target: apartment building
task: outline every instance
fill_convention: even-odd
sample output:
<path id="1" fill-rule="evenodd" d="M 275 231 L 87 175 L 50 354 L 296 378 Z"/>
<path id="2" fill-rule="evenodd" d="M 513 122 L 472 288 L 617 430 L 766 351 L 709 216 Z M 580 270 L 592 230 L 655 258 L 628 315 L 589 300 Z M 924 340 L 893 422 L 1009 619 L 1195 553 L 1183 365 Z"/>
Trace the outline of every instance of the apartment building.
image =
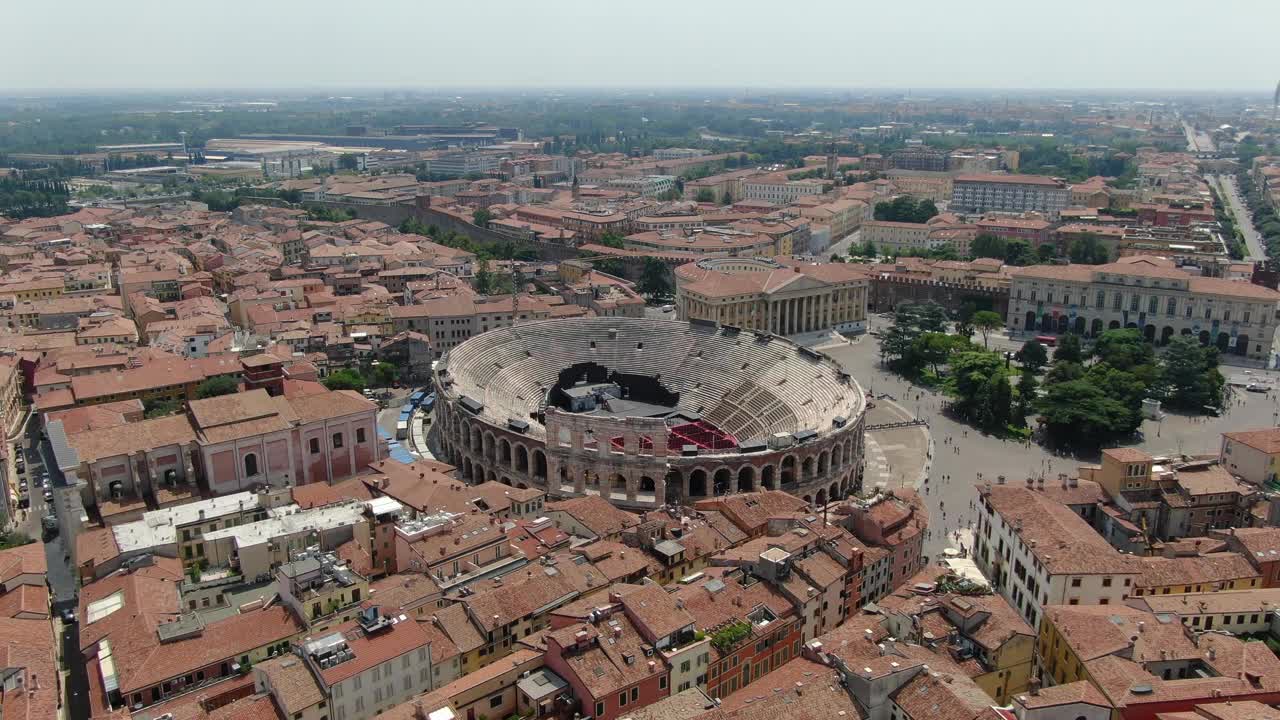
<path id="1" fill-rule="evenodd" d="M 1197 705 L 1222 702 L 1238 705 L 1245 717 L 1251 717 L 1250 700 L 1268 704 L 1280 701 L 1280 661 L 1269 650 L 1219 631 L 1203 632 L 1171 613 L 1154 613 L 1137 607 L 1073 606 L 1047 606 L 1039 632 L 1037 655 L 1045 683 L 1066 688 L 1075 685 L 1078 698 L 1083 696 L 1078 683 L 1089 683 L 1101 704 L 1111 707 L 1113 719 L 1131 720 L 1196 715 Z"/>
<path id="2" fill-rule="evenodd" d="M 1055 178 L 1033 175 L 962 174 L 954 178 L 950 209 L 955 212 L 976 213 L 997 212 L 1020 213 L 1033 211 L 1042 213 L 1050 219 L 1056 219 L 1058 214 L 1070 204 L 1070 188 Z"/>
<path id="3" fill-rule="evenodd" d="M 947 592 L 939 588 L 939 568 L 925 569 L 902 587 L 877 601 L 886 628 L 893 637 L 979 665 L 970 677 L 998 704 L 1005 705 L 1014 696 L 1027 690 L 1032 680 L 1037 633 L 1003 597 L 993 594 Z M 959 578 L 942 574 L 943 581 L 956 582 Z"/>
<path id="4" fill-rule="evenodd" d="M 915 250 L 927 250 L 932 248 L 931 235 L 933 229 L 929 224 L 873 220 L 862 223 L 860 236 L 864 243 L 871 242 L 878 252 L 890 255 Z"/>
<path id="5" fill-rule="evenodd" d="M 610 187 L 636 193 L 642 197 L 651 198 L 659 197 L 676 190 L 675 176 L 669 175 L 647 175 L 638 177 L 619 177 L 607 179 L 606 184 Z"/>
<path id="6" fill-rule="evenodd" d="M 809 195 L 821 195 L 827 192 L 830 186 L 830 181 L 814 178 L 799 180 L 790 180 L 783 172 L 778 174 L 766 175 L 744 178 L 741 183 L 743 197 L 738 200 L 760 200 L 782 205 L 791 204 L 801 197 Z"/>
<path id="7" fill-rule="evenodd" d="M 415 305 L 393 305 L 390 309 L 394 332 L 415 331 L 428 337 L 436 360 L 449 350 L 473 336 L 497 328 L 510 326 L 518 322 L 551 318 L 551 308 L 537 298 L 528 295 L 487 297 L 459 294 L 446 297 L 431 299 Z"/>
<path id="8" fill-rule="evenodd" d="M 1257 486 L 1262 486 L 1275 481 L 1280 474 L 1280 428 L 1269 428 L 1265 429 L 1223 433 L 1219 459 L 1222 465 L 1232 473 Z"/>
<path id="9" fill-rule="evenodd" d="M 1147 340 L 1164 344 L 1176 334 L 1195 337 L 1203 344 L 1215 344 L 1221 351 L 1257 360 L 1268 360 L 1279 323 L 1280 292 L 1252 283 L 1194 275 L 1176 267 L 1168 260 L 1150 256 L 1130 256 L 1105 265 L 1040 265 L 1010 270 L 1011 286 L 1007 326 L 1011 332 L 1072 332 L 1093 337 L 1109 329 L 1130 328 L 1139 330 Z"/>
<path id="10" fill-rule="evenodd" d="M 1087 522 L 1066 506 L 1037 489 L 998 484 L 979 487 L 973 557 L 980 570 L 990 579 L 994 590 L 1000 594 L 1034 627 L 1038 627 L 1045 605 L 1118 605 L 1133 590 L 1142 572 L 1132 557 L 1123 555 L 1099 536 Z"/>
<path id="11" fill-rule="evenodd" d="M 888 178 L 901 193 L 922 199 L 928 199 L 937 202 L 950 202 L 953 195 L 953 177 L 951 173 L 937 171 L 905 169 L 891 169 L 885 174 Z"/>
<path id="12" fill-rule="evenodd" d="M 311 669 L 320 690 L 328 698 L 332 720 L 364 720 L 380 714 L 420 693 L 429 691 L 456 678 L 458 674 L 455 667 L 450 667 L 449 677 L 436 677 L 431 635 L 415 620 L 402 615 L 383 615 L 374 607 L 362 611 L 356 619 L 338 626 L 332 632 L 305 642 L 300 648 L 303 659 Z"/>

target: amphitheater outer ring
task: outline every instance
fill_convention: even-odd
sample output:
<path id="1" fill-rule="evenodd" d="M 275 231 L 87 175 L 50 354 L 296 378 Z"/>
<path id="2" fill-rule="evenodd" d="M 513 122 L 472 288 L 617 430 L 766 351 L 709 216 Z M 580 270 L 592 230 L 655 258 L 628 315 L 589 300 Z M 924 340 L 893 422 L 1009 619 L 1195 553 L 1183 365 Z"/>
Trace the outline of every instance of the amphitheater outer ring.
<path id="1" fill-rule="evenodd" d="M 866 400 L 860 385 L 828 357 L 802 351 L 800 347 L 781 337 L 700 323 L 617 317 L 600 317 L 530 322 L 490 331 L 464 341 L 445 355 L 432 376 L 437 394 L 432 432 L 442 459 L 458 468 L 460 476 L 470 483 L 493 481 L 546 491 L 551 499 L 598 494 L 620 507 L 645 510 L 671 503 L 687 504 L 729 493 L 766 489 L 780 489 L 817 505 L 862 489 Z M 615 352 L 642 336 L 646 338 L 644 352 L 664 357 L 663 366 L 677 367 L 677 361 L 690 355 L 686 344 L 654 345 L 656 337 L 691 339 L 695 348 L 702 343 L 750 343 L 804 359 L 825 384 L 833 379 L 844 392 L 834 405 L 843 412 L 818 413 L 819 427 L 795 427 L 789 431 L 816 430 L 816 437 L 791 447 L 745 453 L 738 451 L 705 451 L 695 456 L 628 451 L 601 453 L 547 441 L 547 428 L 528 416 L 541 402 L 541 396 L 531 391 L 519 396 L 500 389 L 494 379 L 530 381 L 518 364 L 527 363 L 543 369 L 565 367 L 583 358 L 581 350 L 567 351 L 575 343 Z M 548 332 L 568 338 L 562 363 L 541 352 L 536 357 L 526 344 Z M 691 381 L 668 374 L 661 379 L 687 391 Z M 508 425 L 509 418 L 530 422 L 532 426 L 521 433 Z M 600 362 L 607 367 L 627 371 L 638 370 L 623 363 Z M 845 418 L 842 426 L 834 422 L 837 413 Z M 512 361 L 488 375 L 507 358 Z M 574 423 L 584 416 L 569 416 Z M 476 413 L 475 401 L 484 406 Z"/>

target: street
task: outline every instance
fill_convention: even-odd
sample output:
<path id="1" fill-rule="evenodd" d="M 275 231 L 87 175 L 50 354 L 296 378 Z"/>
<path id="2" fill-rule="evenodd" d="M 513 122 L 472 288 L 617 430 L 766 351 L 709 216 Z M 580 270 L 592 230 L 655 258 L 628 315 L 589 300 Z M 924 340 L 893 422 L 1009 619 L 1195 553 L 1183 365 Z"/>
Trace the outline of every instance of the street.
<path id="1" fill-rule="evenodd" d="M 1198 131 L 1189 123 L 1184 120 L 1182 123 L 1188 142 L 1188 151 L 1193 152 L 1215 152 L 1216 148 L 1214 143 L 1207 133 Z"/>
<path id="2" fill-rule="evenodd" d="M 1260 262 L 1266 260 L 1266 250 L 1260 234 L 1254 226 L 1251 215 L 1241 197 L 1235 178 L 1229 175 L 1210 176 L 1211 181 L 1215 182 L 1220 190 L 1220 194 L 1228 206 L 1244 238 L 1249 255 L 1244 259 L 1253 262 Z"/>
<path id="3" fill-rule="evenodd" d="M 1046 482 L 1058 483 L 1058 473 L 1074 476 L 1079 465 L 1099 463 L 1100 453 L 1057 453 L 1035 444 L 989 436 L 945 414 L 943 409 L 950 400 L 941 394 L 910 384 L 898 375 L 880 367 L 878 338 L 864 334 L 849 344 L 824 345 L 821 350 L 837 360 L 867 392 L 891 396 L 900 408 L 927 421 L 929 426 L 901 430 L 868 432 L 864 487 L 870 488 L 880 481 L 891 487 L 916 485 L 930 512 L 930 531 L 925 543 L 925 554 L 936 558 L 946 547 L 972 546 L 968 525 L 973 520 L 972 503 L 976 497 L 976 483 L 1004 475 L 1008 483 L 1022 483 L 1029 477 L 1044 477 Z M 1152 454 L 1217 455 L 1223 432 L 1275 426 L 1280 408 L 1274 395 L 1235 391 L 1220 418 L 1168 414 L 1160 421 L 1144 420 L 1140 438 L 1130 445 Z M 888 321 L 873 316 L 874 326 L 883 330 Z M 1271 372 L 1254 371 L 1261 377 L 1275 377 Z M 880 422 L 872 414 L 868 412 L 868 423 Z M 923 433 L 927 440 L 913 439 Z"/>
<path id="4" fill-rule="evenodd" d="M 849 255 L 851 246 L 861 244 L 860 235 L 860 230 L 857 230 L 838 241 L 830 245 L 822 254 L 824 257 L 829 259 L 831 255 L 836 254 L 845 256 Z"/>

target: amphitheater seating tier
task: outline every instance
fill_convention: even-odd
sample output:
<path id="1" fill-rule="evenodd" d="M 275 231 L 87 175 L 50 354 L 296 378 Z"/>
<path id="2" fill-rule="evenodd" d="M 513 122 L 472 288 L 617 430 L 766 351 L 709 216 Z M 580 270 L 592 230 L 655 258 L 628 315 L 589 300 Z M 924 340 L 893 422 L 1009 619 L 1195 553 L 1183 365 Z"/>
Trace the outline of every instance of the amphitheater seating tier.
<path id="1" fill-rule="evenodd" d="M 555 383 L 564 367 L 589 361 L 627 373 L 660 377 L 663 383 L 681 395 L 680 409 L 701 413 L 711 423 L 742 441 L 765 438 L 774 433 L 810 429 L 822 432 L 831 427 L 831 419 L 838 415 L 855 418 L 862 404 L 861 393 L 856 383 L 843 381 L 832 361 L 815 359 L 800 353 L 795 345 L 777 338 L 762 343 L 749 333 L 732 333 L 711 327 L 667 320 L 620 318 L 591 318 L 534 322 L 495 330 L 465 341 L 449 353 L 448 366 L 456 391 L 485 403 L 483 414 L 499 424 L 513 417 L 531 422 L 530 434 L 544 438 L 546 430 L 529 416 L 542 405 L 546 389 Z"/>

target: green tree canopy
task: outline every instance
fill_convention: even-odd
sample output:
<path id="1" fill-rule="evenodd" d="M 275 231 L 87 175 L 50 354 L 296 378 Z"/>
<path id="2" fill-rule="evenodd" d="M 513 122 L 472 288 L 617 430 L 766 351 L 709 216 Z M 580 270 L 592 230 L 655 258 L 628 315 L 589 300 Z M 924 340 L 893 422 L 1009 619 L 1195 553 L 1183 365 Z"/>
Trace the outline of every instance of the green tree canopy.
<path id="1" fill-rule="evenodd" d="M 331 373 L 323 380 L 323 384 L 330 390 L 349 390 L 362 391 L 365 387 L 365 381 L 358 371 L 351 369 L 341 369 Z"/>
<path id="2" fill-rule="evenodd" d="M 1071 243 L 1068 253 L 1069 261 L 1076 264 L 1086 264 L 1095 265 L 1108 263 L 1110 259 L 1110 254 L 1105 245 L 1095 235 L 1086 234 Z"/>
<path id="3" fill-rule="evenodd" d="M 918 201 L 908 195 L 901 195 L 891 201 L 877 203 L 873 212 L 874 219 L 879 220 L 897 222 L 924 223 L 938 214 L 938 209 L 932 200 L 925 199 Z"/>
<path id="4" fill-rule="evenodd" d="M 173 415 L 182 410 L 183 405 L 180 401 L 166 398 L 148 400 L 144 402 L 144 418 L 148 419 Z"/>
<path id="5" fill-rule="evenodd" d="M 201 399 L 230 394 L 237 392 L 239 386 L 237 381 L 233 378 L 229 376 L 218 376 L 209 378 L 199 384 L 196 389 L 196 396 Z"/>
<path id="6" fill-rule="evenodd" d="M 1048 352 L 1044 345 L 1034 339 L 1026 341 L 1020 350 L 1015 354 L 1015 358 L 1027 370 L 1037 374 L 1048 362 Z"/>
<path id="7" fill-rule="evenodd" d="M 393 385 L 398 373 L 398 368 L 395 364 L 387 362 L 378 362 L 373 367 L 373 375 L 376 386 L 385 387 Z"/>
<path id="8" fill-rule="evenodd" d="M 1035 264 L 1036 260 L 1036 255 L 1031 246 L 1027 241 L 1019 239 L 1007 240 L 1005 262 L 1010 265 L 1017 266 L 1025 266 Z"/>
<path id="9" fill-rule="evenodd" d="M 1073 333 L 1069 333 L 1059 337 L 1059 343 L 1053 354 L 1054 362 L 1070 362 L 1079 363 L 1083 362 L 1084 358 L 1080 336 Z"/>
<path id="10" fill-rule="evenodd" d="M 623 236 L 614 232 L 607 232 L 602 235 L 598 241 L 599 244 L 616 249 L 624 249 L 625 247 Z"/>
<path id="11" fill-rule="evenodd" d="M 972 324 L 982 335 L 984 343 L 984 348 L 988 346 L 988 338 L 991 331 L 1001 328 L 1003 325 L 1003 319 L 997 312 L 984 310 L 976 312 L 972 318 Z"/>
<path id="12" fill-rule="evenodd" d="M 975 258 L 993 258 L 1005 261 L 1008 255 L 1007 241 L 1003 238 L 989 233 L 983 233 L 976 236 L 970 243 L 970 253 Z"/>
<path id="13" fill-rule="evenodd" d="M 1189 336 L 1174 336 L 1163 351 L 1164 379 L 1167 384 L 1165 402 L 1171 407 L 1198 411 L 1207 406 L 1221 407 L 1223 399 L 1224 378 L 1218 368 L 1218 352 L 1215 346 L 1201 346 L 1197 340 Z"/>
<path id="14" fill-rule="evenodd" d="M 669 271 L 665 263 L 654 257 L 646 257 L 637 286 L 640 292 L 654 298 L 667 298 L 671 296 L 672 290 Z"/>
<path id="15" fill-rule="evenodd" d="M 1121 401 L 1111 396 L 1106 390 L 1084 378 L 1050 385 L 1046 389 L 1046 396 L 1038 403 L 1046 431 L 1052 440 L 1060 444 L 1096 446 L 1109 439 L 1132 431 L 1131 414 Z"/>
<path id="16" fill-rule="evenodd" d="M 492 213 L 488 209 L 482 208 L 478 208 L 472 212 L 472 219 L 474 224 L 480 227 L 487 227 L 489 222 L 493 219 Z"/>

